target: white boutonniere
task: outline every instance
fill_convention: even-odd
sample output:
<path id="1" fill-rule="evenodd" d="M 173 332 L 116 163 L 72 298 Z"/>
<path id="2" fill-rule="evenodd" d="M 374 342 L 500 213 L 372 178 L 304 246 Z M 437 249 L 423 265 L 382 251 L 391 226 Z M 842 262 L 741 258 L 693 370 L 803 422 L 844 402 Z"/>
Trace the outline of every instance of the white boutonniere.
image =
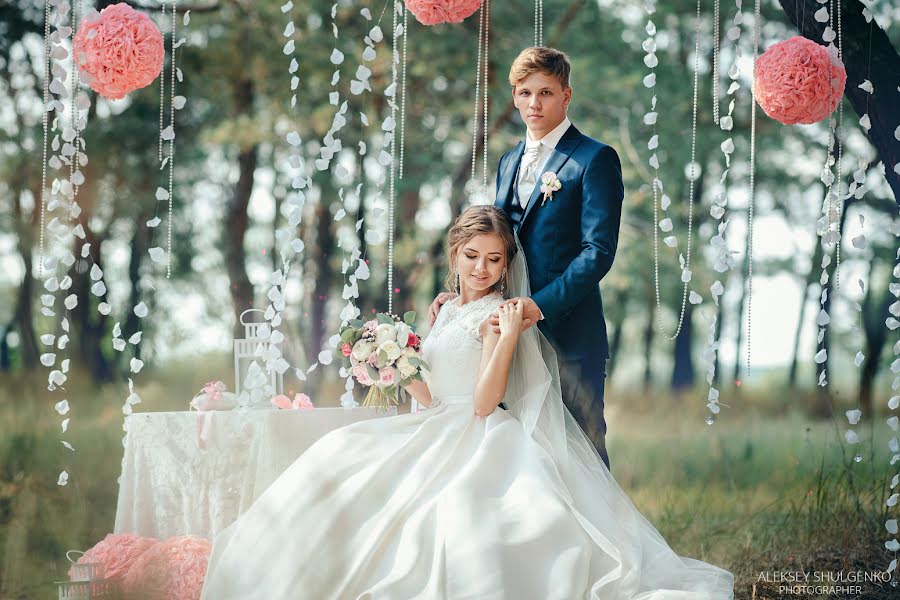
<path id="1" fill-rule="evenodd" d="M 547 171 L 541 177 L 542 184 L 540 190 L 543 195 L 541 205 L 542 207 L 547 200 L 553 200 L 553 193 L 561 189 L 562 185 L 556 173 Z"/>

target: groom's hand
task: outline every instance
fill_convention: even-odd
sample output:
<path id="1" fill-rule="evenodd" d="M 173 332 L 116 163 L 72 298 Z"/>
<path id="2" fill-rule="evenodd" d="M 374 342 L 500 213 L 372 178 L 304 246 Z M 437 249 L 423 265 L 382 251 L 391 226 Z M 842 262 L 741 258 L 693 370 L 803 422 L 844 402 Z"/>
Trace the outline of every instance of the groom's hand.
<path id="1" fill-rule="evenodd" d="M 517 297 L 505 301 L 501 306 L 505 306 L 511 304 L 522 303 L 523 312 L 522 331 L 524 332 L 540 320 L 542 313 L 534 300 L 528 297 Z M 490 318 L 490 324 L 493 328 L 494 332 L 500 334 L 500 325 L 499 312 L 495 312 Z"/>
<path id="2" fill-rule="evenodd" d="M 435 322 L 442 305 L 448 301 L 453 299 L 456 295 L 449 292 L 441 292 L 433 301 L 429 309 L 429 323 L 433 326 Z"/>

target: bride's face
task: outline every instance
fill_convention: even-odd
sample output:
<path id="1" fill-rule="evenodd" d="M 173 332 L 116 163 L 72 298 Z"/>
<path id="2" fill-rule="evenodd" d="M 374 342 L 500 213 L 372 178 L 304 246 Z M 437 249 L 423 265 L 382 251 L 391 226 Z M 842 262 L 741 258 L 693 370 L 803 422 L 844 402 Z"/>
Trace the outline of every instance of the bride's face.
<path id="1" fill-rule="evenodd" d="M 456 261 L 461 283 L 475 292 L 489 289 L 499 281 L 506 264 L 504 243 L 499 234 L 490 233 L 476 236 L 461 245 L 457 252 Z"/>

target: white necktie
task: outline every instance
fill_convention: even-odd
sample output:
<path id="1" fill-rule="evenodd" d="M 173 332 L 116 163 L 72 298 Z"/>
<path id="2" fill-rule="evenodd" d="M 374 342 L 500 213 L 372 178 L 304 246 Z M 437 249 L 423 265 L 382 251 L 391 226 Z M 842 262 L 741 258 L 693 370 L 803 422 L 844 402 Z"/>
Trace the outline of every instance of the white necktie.
<path id="1" fill-rule="evenodd" d="M 525 207 L 529 201 L 531 195 L 536 184 L 536 173 L 539 154 L 541 147 L 541 142 L 528 140 L 526 143 L 526 149 L 521 160 L 520 167 L 520 179 L 518 183 L 519 199 L 521 205 Z"/>

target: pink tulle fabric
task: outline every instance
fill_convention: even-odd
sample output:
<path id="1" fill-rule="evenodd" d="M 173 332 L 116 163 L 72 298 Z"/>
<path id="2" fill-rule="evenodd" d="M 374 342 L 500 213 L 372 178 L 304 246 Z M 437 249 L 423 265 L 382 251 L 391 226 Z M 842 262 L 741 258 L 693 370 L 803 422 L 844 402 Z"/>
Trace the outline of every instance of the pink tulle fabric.
<path id="1" fill-rule="evenodd" d="M 847 76 L 844 66 L 836 59 L 832 61 L 825 47 L 802 36 L 797 36 L 775 44 L 758 58 L 754 88 L 758 103 L 768 116 L 786 125 L 816 123 L 826 118 L 836 109 L 844 92 Z"/>
<path id="2" fill-rule="evenodd" d="M 135 90 L 146 86 L 155 80 L 161 71 L 165 54 L 162 35 L 155 23 L 147 16 L 123 3 L 107 6 L 96 19 L 83 21 L 74 38 L 75 59 L 83 78 L 96 92 L 109 99 L 120 99 Z"/>
<path id="3" fill-rule="evenodd" d="M 132 566 L 145 551 L 158 543 L 157 539 L 128 534 L 108 534 L 104 539 L 88 550 L 79 559 L 76 564 L 95 563 L 102 563 L 105 567 L 105 577 L 122 585 L 126 575 Z"/>
<path id="4" fill-rule="evenodd" d="M 178 536 L 159 542 L 143 553 L 127 574 L 124 584 L 124 593 L 135 595 L 147 600 L 199 600 L 212 546 L 209 540 L 192 536 Z"/>
<path id="5" fill-rule="evenodd" d="M 473 14 L 481 6 L 482 0 L 406 0 L 406 6 L 421 24 L 429 26 L 444 23 L 459 23 Z"/>

